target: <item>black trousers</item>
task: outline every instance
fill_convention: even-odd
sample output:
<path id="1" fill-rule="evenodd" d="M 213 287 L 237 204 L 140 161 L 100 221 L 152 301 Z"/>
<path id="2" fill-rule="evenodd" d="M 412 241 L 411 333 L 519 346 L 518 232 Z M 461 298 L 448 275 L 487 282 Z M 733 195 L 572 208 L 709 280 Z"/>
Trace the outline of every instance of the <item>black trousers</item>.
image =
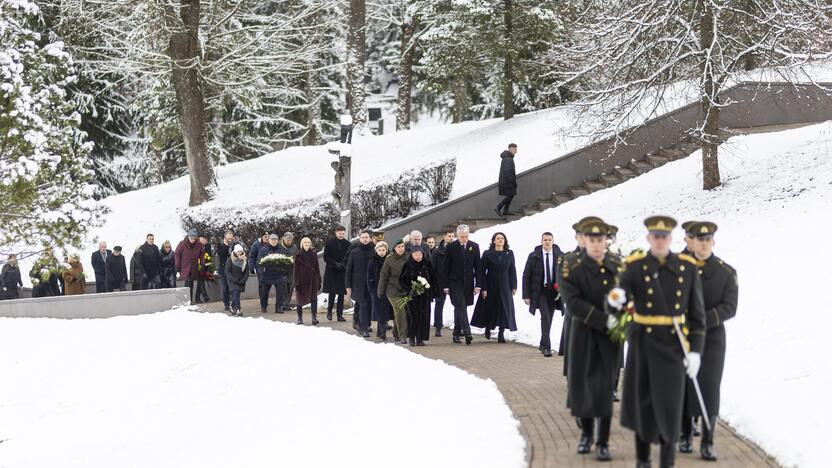
<path id="1" fill-rule="evenodd" d="M 539 345 L 539 350 L 551 349 L 551 343 L 550 334 L 555 308 L 555 294 L 553 290 L 549 289 L 542 289 L 539 293 L 536 299 L 536 310 L 540 312 L 541 328 L 541 337 Z"/>
<path id="2" fill-rule="evenodd" d="M 284 298 L 286 291 L 286 287 L 284 282 L 263 282 L 260 292 L 260 301 L 261 309 L 266 309 L 268 306 L 268 302 L 272 287 L 275 289 L 275 312 L 278 312 L 281 304 L 286 303 Z"/>
<path id="3" fill-rule="evenodd" d="M 508 195 L 510 196 L 505 196 L 505 197 L 497 206 L 497 210 L 502 212 L 503 213 L 508 213 L 509 211 L 509 207 L 514 197 L 513 195 Z"/>
<path id="4" fill-rule="evenodd" d="M 434 308 L 434 327 L 438 330 L 443 328 L 443 311 L 447 295 L 443 292 L 435 299 Z"/>
<path id="5" fill-rule="evenodd" d="M 200 278 L 197 281 L 197 289 L 196 291 L 197 299 L 207 303 L 210 299 L 207 293 L 207 288 L 204 279 Z"/>
<path id="6" fill-rule="evenodd" d="M 471 334 L 470 324 L 468 316 L 468 308 L 466 298 L 464 292 L 460 290 L 450 289 L 449 293 L 454 309 L 454 325 L 453 336 L 459 336 L 461 335 L 470 336 Z"/>
<path id="7" fill-rule="evenodd" d="M 227 279 L 225 275 L 218 275 L 218 281 L 220 285 L 223 303 L 226 308 L 228 308 L 230 304 L 230 292 L 229 285 Z"/>
<path id="8" fill-rule="evenodd" d="M 611 425 L 611 417 L 597 418 L 599 422 L 598 426 L 597 445 L 608 445 Z M 583 435 L 589 436 L 594 438 L 595 436 L 594 431 L 596 418 L 584 418 L 580 418 L 581 422 L 581 427 Z"/>
<path id="9" fill-rule="evenodd" d="M 106 276 L 102 274 L 102 275 L 97 274 L 95 275 L 96 287 L 96 293 L 103 293 L 108 292 L 105 277 Z"/>
<path id="10" fill-rule="evenodd" d="M 194 301 L 194 281 L 191 279 L 185 280 L 184 285 L 184 286 L 189 288 L 190 300 L 191 303 L 195 302 Z"/>
<path id="11" fill-rule="evenodd" d="M 675 461 L 676 447 L 676 443 L 664 441 L 662 439 L 660 446 L 660 468 L 664 468 L 673 466 Z M 645 462 L 650 460 L 650 443 L 641 439 L 636 432 L 635 437 L 636 453 L 637 461 Z"/>
<path id="12" fill-rule="evenodd" d="M 230 301 L 230 306 L 232 310 L 240 310 L 241 308 L 240 298 L 241 294 L 241 289 L 234 289 L 229 291 Z"/>
<path id="13" fill-rule="evenodd" d="M 369 331 L 370 327 L 371 312 L 371 308 L 368 301 L 364 300 L 365 301 L 356 301 L 355 304 L 356 312 L 354 312 L 354 321 L 357 321 L 358 330 L 362 333 Z"/>
<path id="14" fill-rule="evenodd" d="M 328 315 L 332 315 L 333 306 L 337 300 L 337 305 L 336 312 L 338 317 L 341 317 L 343 315 L 344 305 L 344 293 L 328 293 L 327 311 Z"/>

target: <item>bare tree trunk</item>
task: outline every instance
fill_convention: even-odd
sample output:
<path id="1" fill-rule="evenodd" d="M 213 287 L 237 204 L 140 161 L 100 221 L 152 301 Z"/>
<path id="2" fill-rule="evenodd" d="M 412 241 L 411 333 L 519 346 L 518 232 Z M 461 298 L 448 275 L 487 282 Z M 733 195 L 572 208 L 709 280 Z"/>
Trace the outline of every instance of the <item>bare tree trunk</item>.
<path id="1" fill-rule="evenodd" d="M 347 104 L 353 120 L 354 127 L 358 129 L 366 128 L 369 118 L 365 100 L 364 77 L 366 54 L 366 9 L 365 0 L 350 0 L 348 37 L 347 42 Z"/>
<path id="2" fill-rule="evenodd" d="M 718 163 L 719 131 L 719 110 L 718 103 L 719 85 L 714 78 L 713 64 L 710 62 L 711 58 L 706 54 L 702 59 L 701 69 L 703 73 L 702 92 L 701 98 L 704 121 L 702 140 L 703 188 L 709 190 L 718 187 L 721 183 Z M 708 51 L 713 46 L 715 21 L 713 7 L 709 0 L 703 0 L 700 16 L 700 47 L 702 51 Z"/>
<path id="3" fill-rule="evenodd" d="M 172 5 L 165 6 L 165 21 L 171 33 L 167 54 L 172 59 L 172 80 L 179 107 L 183 139 L 185 144 L 186 156 L 190 177 L 191 190 L 189 202 L 189 206 L 195 206 L 211 199 L 216 182 L 212 166 L 209 160 L 206 139 L 204 97 L 199 72 L 200 45 L 198 35 L 200 12 L 200 0 L 181 0 L 178 15 Z"/>
<path id="4" fill-rule="evenodd" d="M 743 58 L 743 66 L 744 70 L 749 71 L 755 69 L 757 65 L 755 57 L 753 53 L 748 53 Z M 752 30 L 759 25 L 746 25 L 745 29 L 747 37 L 747 41 L 746 45 L 751 45 L 755 39 L 754 39 Z M 745 0 L 745 7 L 746 11 L 751 12 L 755 7 L 755 0 Z"/>
<path id="5" fill-rule="evenodd" d="M 302 141 L 303 145 L 308 146 L 317 145 L 319 141 L 319 136 L 318 125 L 320 114 L 320 102 L 317 90 L 317 81 L 313 63 L 309 63 L 306 76 L 306 87 L 305 91 L 307 103 L 306 114 L 306 125 L 307 129 Z"/>
<path id="6" fill-rule="evenodd" d="M 451 80 L 451 85 L 454 102 L 452 116 L 452 123 L 458 123 L 464 120 L 468 107 L 467 87 L 464 76 L 460 75 L 456 75 Z"/>
<path id="7" fill-rule="evenodd" d="M 512 0 L 504 0 L 505 47 L 504 76 L 503 109 L 504 119 L 511 119 L 514 115 L 513 88 L 514 77 L 513 73 L 512 52 L 511 54 L 512 47 L 511 43 L 512 37 Z"/>
<path id="8" fill-rule="evenodd" d="M 397 131 L 410 128 L 411 118 L 413 64 L 413 60 L 416 46 L 414 37 L 415 33 L 417 20 L 415 18 L 405 19 L 402 25 L 401 36 L 401 55 L 399 73 L 399 83 L 397 101 L 396 126 Z"/>

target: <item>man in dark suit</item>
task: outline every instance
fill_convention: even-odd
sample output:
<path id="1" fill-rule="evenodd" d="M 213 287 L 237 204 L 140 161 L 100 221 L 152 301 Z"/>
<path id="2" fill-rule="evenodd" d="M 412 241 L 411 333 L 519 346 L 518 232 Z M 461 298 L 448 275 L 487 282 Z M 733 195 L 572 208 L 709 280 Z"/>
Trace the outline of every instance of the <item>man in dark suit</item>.
<path id="1" fill-rule="evenodd" d="M 541 322 L 541 337 L 539 345 L 539 349 L 545 357 L 552 357 L 550 334 L 553 316 L 556 308 L 562 309 L 559 293 L 556 289 L 556 277 L 558 261 L 563 254 L 559 246 L 555 244 L 552 233 L 544 232 L 541 239 L 541 245 L 536 247 L 528 256 L 522 278 L 522 292 L 524 301 L 529 307 L 529 312 L 533 315 L 539 309 Z"/>
<path id="2" fill-rule="evenodd" d="M 446 257 L 445 274 L 442 280 L 443 291 L 449 295 L 454 308 L 454 320 L 453 343 L 461 343 L 460 335 L 464 333 L 467 346 L 472 342 L 472 338 L 468 316 L 467 307 L 474 304 L 474 297 L 480 293 L 481 275 L 480 250 L 478 245 L 474 242 L 469 240 L 469 227 L 465 224 L 457 226 L 457 240 L 449 244 L 446 250 Z"/>
<path id="3" fill-rule="evenodd" d="M 102 293 L 107 292 L 106 275 L 106 259 L 112 254 L 111 250 L 107 249 L 107 243 L 102 240 L 99 244 L 99 249 L 91 254 L 91 263 L 94 271 L 96 284 L 96 293 Z"/>

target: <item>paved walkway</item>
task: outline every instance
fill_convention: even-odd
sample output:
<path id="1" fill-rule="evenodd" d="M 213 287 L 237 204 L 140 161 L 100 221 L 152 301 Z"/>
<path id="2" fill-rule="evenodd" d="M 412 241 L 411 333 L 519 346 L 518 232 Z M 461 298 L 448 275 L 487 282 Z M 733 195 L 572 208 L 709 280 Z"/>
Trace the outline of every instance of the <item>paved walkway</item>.
<path id="1" fill-rule="evenodd" d="M 573 466 L 635 467 L 633 433 L 621 427 L 618 421 L 618 403 L 613 423 L 610 444 L 613 459 L 612 463 L 599 463 L 593 454 L 580 456 L 575 453 L 580 432 L 565 406 L 566 388 L 565 379 L 562 375 L 562 357 L 544 358 L 535 348 L 514 343 L 502 344 L 476 335 L 471 346 L 452 344 L 450 331 L 446 329 L 441 339 L 432 336 L 426 347 L 407 348 L 429 358 L 438 359 L 482 377 L 495 381 L 516 416 L 521 422 L 524 435 L 530 443 L 530 468 L 541 468 Z M 776 462 L 755 445 L 739 436 L 727 425 L 720 422 L 715 443 L 719 457 L 717 464 L 701 460 L 698 455 L 699 439 L 694 442 L 695 453 L 691 455 L 677 454 L 677 467 L 745 467 L 778 466 Z M 344 322 L 329 321 L 321 314 L 321 325 L 353 334 L 351 316 Z M 297 316 L 293 311 L 278 315 L 271 312 L 265 318 L 293 323 Z M 251 314 L 259 317 L 259 303 L 255 301 L 243 301 L 243 311 L 257 311 Z M 212 303 L 201 306 L 204 311 L 222 312 L 222 304 Z M 653 447 L 653 466 L 658 466 L 658 447 Z M 312 316 L 305 310 L 304 321 L 308 327 Z"/>

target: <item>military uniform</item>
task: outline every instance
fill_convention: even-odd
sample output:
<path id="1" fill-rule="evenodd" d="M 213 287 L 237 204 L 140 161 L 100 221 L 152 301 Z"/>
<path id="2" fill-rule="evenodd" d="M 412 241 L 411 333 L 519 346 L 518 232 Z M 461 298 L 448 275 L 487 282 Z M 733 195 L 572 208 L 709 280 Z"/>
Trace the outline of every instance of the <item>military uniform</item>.
<path id="1" fill-rule="evenodd" d="M 726 335 L 724 322 L 734 317 L 736 313 L 738 300 L 738 283 L 735 269 L 718 257 L 713 254 L 706 259 L 698 261 L 698 271 L 702 284 L 707 328 L 701 370 L 697 377 L 710 421 L 711 431 L 703 426 L 701 453 L 703 458 L 716 460 L 716 455 L 713 449 L 713 437 L 720 406 L 720 388 L 724 366 L 726 347 Z M 685 413 L 682 429 L 683 440 L 690 441 L 690 417 L 703 415 L 692 383 L 688 381 L 686 397 Z M 712 235 L 717 229 L 715 224 L 707 222 L 691 224 L 689 232 L 698 237 Z"/>
<path id="2" fill-rule="evenodd" d="M 621 413 L 621 425 L 636 431 L 636 450 L 640 465 L 646 465 L 649 459 L 650 443 L 662 443 L 662 466 L 672 466 L 675 455 L 675 443 L 679 438 L 686 377 L 684 354 L 673 324 L 675 320 L 687 334 L 686 340 L 691 352 L 701 353 L 705 339 L 705 316 L 701 283 L 696 260 L 687 255 L 670 253 L 662 260 L 648 252 L 629 256 L 625 262 L 625 270 L 621 276 L 621 286 L 631 299 L 634 310 L 628 338 L 629 348 L 625 368 Z M 651 232 L 669 234 L 676 221 L 666 217 L 651 217 L 644 222 Z"/>
<path id="3" fill-rule="evenodd" d="M 618 276 L 623 270 L 620 258 L 608 252 L 600 262 L 594 259 L 584 250 L 563 265 L 559 274 L 560 290 L 571 317 L 568 351 L 567 404 L 573 416 L 581 419 L 582 437 L 578 447 L 578 453 L 588 453 L 592 444 L 594 424 L 594 418 L 600 418 L 597 452 L 598 459 L 609 460 L 608 443 L 613 407 L 613 395 L 618 369 L 620 346 L 608 337 L 607 293 L 618 284 Z M 587 222 L 582 227 L 584 236 L 596 235 L 607 237 L 607 228 L 602 222 Z"/>

